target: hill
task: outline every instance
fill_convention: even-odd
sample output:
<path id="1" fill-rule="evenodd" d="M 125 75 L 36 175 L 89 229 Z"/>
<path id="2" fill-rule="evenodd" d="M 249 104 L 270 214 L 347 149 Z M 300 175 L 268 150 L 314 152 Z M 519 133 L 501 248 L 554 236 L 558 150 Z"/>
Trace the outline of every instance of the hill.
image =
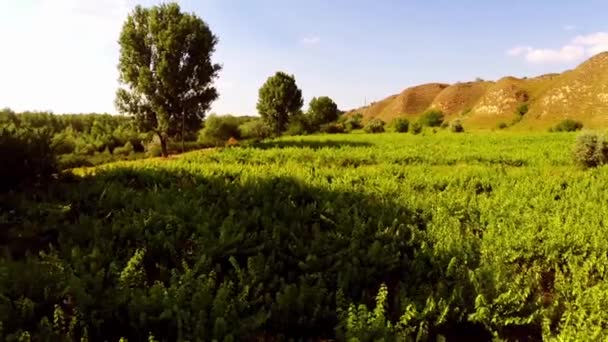
<path id="1" fill-rule="evenodd" d="M 586 127 L 608 127 L 608 51 L 594 56 L 581 64 L 577 68 L 560 73 L 547 74 L 532 78 L 519 78 L 508 76 L 495 82 L 486 81 L 463 82 L 450 85 L 443 83 L 432 83 L 414 86 L 365 107 L 349 110 L 347 114 L 361 113 L 365 120 L 379 118 L 388 122 L 398 117 L 406 117 L 414 120 L 427 110 L 438 109 L 443 112 L 448 120 L 461 119 L 466 126 L 483 129 L 492 128 L 503 122 L 514 129 L 545 129 L 564 119 L 570 118 L 583 122 Z M 521 115 L 520 110 L 525 113 Z"/>

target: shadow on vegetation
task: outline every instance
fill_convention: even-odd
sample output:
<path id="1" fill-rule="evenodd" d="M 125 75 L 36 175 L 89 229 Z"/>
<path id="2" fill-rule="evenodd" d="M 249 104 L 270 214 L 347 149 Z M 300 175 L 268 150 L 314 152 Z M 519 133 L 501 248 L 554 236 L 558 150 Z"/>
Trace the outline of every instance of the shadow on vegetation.
<path id="1" fill-rule="evenodd" d="M 414 317 L 407 335 L 414 337 L 426 330 L 431 341 L 443 335 L 448 340 L 488 341 L 492 336 L 482 325 L 461 320 L 475 310 L 475 292 L 467 274 L 480 260 L 467 255 L 468 264 L 459 266 L 449 263 L 453 256 L 438 258 L 432 253 L 433 242 L 427 235 L 428 214 L 386 199 L 356 192 L 331 190 L 307 185 L 296 179 L 271 177 L 245 180 L 233 173 L 204 176 L 182 171 L 155 169 L 116 168 L 85 178 L 67 177 L 43 192 L 0 198 L 0 205 L 12 207 L 10 214 L 0 217 L 3 230 L 0 243 L 6 254 L 0 261 L 0 318 L 4 324 L 3 334 L 15 334 L 28 329 L 33 339 L 51 336 L 78 338 L 86 332 L 90 340 L 145 340 L 150 333 L 161 340 L 206 340 L 219 339 L 247 340 L 297 338 L 312 340 L 357 337 L 371 341 L 396 332 L 389 328 L 370 325 L 355 331 L 349 330 L 345 324 L 348 319 L 369 320 L 359 308 L 349 313 L 348 304 L 366 304 L 371 316 L 380 284 L 388 286 L 387 319 L 398 321 L 407 303 L 423 309 L 428 301 L 451 298 L 451 311 Z M 62 329 L 46 329 L 58 314 L 63 318 Z M 18 309 L 26 302 L 32 310 Z M 453 270 L 452 275 L 445 277 L 449 265 Z M 440 315 L 444 323 L 436 325 Z"/>
<path id="2" fill-rule="evenodd" d="M 337 140 L 316 141 L 310 140 L 273 140 L 271 141 L 266 141 L 254 143 L 248 146 L 255 148 L 262 149 L 285 148 L 308 148 L 316 150 L 326 148 L 358 147 L 366 147 L 373 146 L 373 144 L 366 142 L 355 141 Z"/>

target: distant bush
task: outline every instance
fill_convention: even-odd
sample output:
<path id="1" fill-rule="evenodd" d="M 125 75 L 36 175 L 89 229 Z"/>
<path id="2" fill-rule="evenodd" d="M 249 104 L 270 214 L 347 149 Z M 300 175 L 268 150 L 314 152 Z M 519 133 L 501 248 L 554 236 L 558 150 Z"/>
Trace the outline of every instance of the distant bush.
<path id="1" fill-rule="evenodd" d="M 133 145 L 132 146 L 131 142 L 127 142 L 124 146 L 115 148 L 113 152 L 114 154 L 121 155 L 129 155 L 135 152 Z"/>
<path id="2" fill-rule="evenodd" d="M 508 127 L 507 123 L 503 122 L 501 122 L 497 124 L 497 128 L 501 130 L 506 128 Z"/>
<path id="3" fill-rule="evenodd" d="M 55 154 L 52 149 L 51 131 L 47 129 L 15 128 L 2 127 L 0 130 L 0 155 L 2 159 L 0 170 L 0 190 L 5 190 L 26 183 L 34 183 L 49 177 L 49 176 L 57 171 L 57 163 Z"/>
<path id="4" fill-rule="evenodd" d="M 570 132 L 577 131 L 583 128 L 583 126 L 582 122 L 570 119 L 566 119 L 561 121 L 554 127 L 552 129 L 553 132 Z"/>
<path id="5" fill-rule="evenodd" d="M 350 131 L 363 128 L 362 121 L 363 116 L 360 112 L 350 116 L 341 116 L 338 122 L 342 123 L 344 126 L 346 131 Z"/>
<path id="6" fill-rule="evenodd" d="M 450 126 L 451 131 L 455 133 L 460 133 L 464 132 L 464 128 L 462 124 L 459 120 L 456 120 L 452 122 Z"/>
<path id="7" fill-rule="evenodd" d="M 365 125 L 364 130 L 367 133 L 381 133 L 385 131 L 385 122 L 380 119 L 372 119 Z"/>
<path id="8" fill-rule="evenodd" d="M 233 116 L 228 115 L 224 116 L 211 115 L 204 121 L 204 128 L 200 131 L 198 141 L 218 145 L 223 145 L 228 139 L 232 137 L 240 139 L 239 119 Z"/>
<path id="9" fill-rule="evenodd" d="M 240 133 L 241 139 L 247 139 L 260 140 L 268 138 L 272 136 L 272 130 L 270 126 L 265 123 L 262 119 L 255 119 L 242 124 L 238 127 Z"/>
<path id="10" fill-rule="evenodd" d="M 441 129 L 445 129 L 449 127 L 450 126 L 448 122 L 443 122 L 440 126 Z"/>
<path id="11" fill-rule="evenodd" d="M 311 133 L 317 129 L 312 127 L 313 126 L 310 121 L 310 117 L 301 114 L 291 117 L 287 126 L 287 128 L 284 134 L 290 136 L 305 135 Z M 317 124 L 316 127 L 320 127 Z"/>
<path id="12" fill-rule="evenodd" d="M 337 134 L 342 133 L 346 133 L 347 131 L 344 125 L 341 123 L 333 122 L 335 123 L 330 123 L 322 125 L 319 127 L 321 133 Z"/>
<path id="13" fill-rule="evenodd" d="M 573 157 L 576 164 L 585 167 L 594 167 L 608 163 L 608 142 L 605 135 L 589 134 L 583 134 L 577 138 L 573 151 Z"/>
<path id="14" fill-rule="evenodd" d="M 414 122 L 411 126 L 410 128 L 410 132 L 415 135 L 421 133 L 423 129 L 422 125 L 418 122 Z"/>
<path id="15" fill-rule="evenodd" d="M 410 124 L 408 120 L 404 118 L 397 118 L 393 120 L 392 125 L 395 131 L 396 132 L 403 133 L 407 133 L 409 129 L 409 124 Z"/>
<path id="16" fill-rule="evenodd" d="M 422 115 L 418 121 L 422 126 L 434 127 L 438 127 L 442 124 L 444 120 L 444 116 L 442 112 L 438 110 L 433 109 L 426 112 Z"/>

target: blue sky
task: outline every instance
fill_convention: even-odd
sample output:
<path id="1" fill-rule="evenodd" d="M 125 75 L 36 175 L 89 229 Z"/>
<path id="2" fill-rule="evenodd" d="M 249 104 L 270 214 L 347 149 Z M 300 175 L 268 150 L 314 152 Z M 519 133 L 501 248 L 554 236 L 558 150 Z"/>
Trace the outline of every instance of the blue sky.
<path id="1" fill-rule="evenodd" d="M 608 1 L 593 0 L 579 1 L 536 0 L 485 1 L 473 0 L 448 1 L 276 0 L 178 0 L 184 10 L 195 13 L 205 20 L 220 39 L 214 59 L 224 67 L 216 84 L 221 94 L 211 110 L 218 113 L 255 114 L 258 89 L 268 76 L 279 70 L 294 74 L 307 102 L 314 96 L 331 96 L 342 109 L 353 108 L 398 92 L 409 86 L 427 82 L 454 82 L 471 80 L 475 78 L 496 79 L 504 75 L 529 76 L 572 68 L 591 55 L 608 49 Z M 115 112 L 113 101 L 117 85 L 118 35 L 124 18 L 135 4 L 152 5 L 158 0 L 0 0 L 0 107 L 8 106 L 18 110 L 52 110 L 56 112 Z"/>

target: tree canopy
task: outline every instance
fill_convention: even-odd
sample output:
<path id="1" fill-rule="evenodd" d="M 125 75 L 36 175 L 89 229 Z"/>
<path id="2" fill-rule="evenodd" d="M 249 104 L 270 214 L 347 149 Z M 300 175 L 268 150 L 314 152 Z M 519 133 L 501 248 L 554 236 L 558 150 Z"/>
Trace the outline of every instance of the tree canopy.
<path id="1" fill-rule="evenodd" d="M 286 129 L 290 117 L 298 114 L 303 105 L 302 91 L 298 88 L 293 75 L 289 75 L 283 72 L 278 72 L 273 76 L 268 78 L 259 91 L 259 97 L 257 105 L 257 109 L 262 118 L 272 127 L 277 135 Z"/>
<path id="2" fill-rule="evenodd" d="M 336 104 L 332 99 L 326 96 L 322 96 L 320 97 L 315 97 L 310 101 L 308 113 L 309 119 L 312 125 L 315 127 L 335 121 L 339 118 L 340 113 Z"/>
<path id="3" fill-rule="evenodd" d="M 178 4 L 172 3 L 145 8 L 138 5 L 129 16 L 124 24 L 119 40 L 120 48 L 119 68 L 121 87 L 117 90 L 116 105 L 121 112 L 134 115 L 141 129 L 153 131 L 159 136 L 163 155 L 167 155 L 167 141 L 169 137 L 183 136 L 199 129 L 206 112 L 218 95 L 213 83 L 221 67 L 210 60 L 218 40 L 206 23 L 196 15 L 182 12 Z"/>

